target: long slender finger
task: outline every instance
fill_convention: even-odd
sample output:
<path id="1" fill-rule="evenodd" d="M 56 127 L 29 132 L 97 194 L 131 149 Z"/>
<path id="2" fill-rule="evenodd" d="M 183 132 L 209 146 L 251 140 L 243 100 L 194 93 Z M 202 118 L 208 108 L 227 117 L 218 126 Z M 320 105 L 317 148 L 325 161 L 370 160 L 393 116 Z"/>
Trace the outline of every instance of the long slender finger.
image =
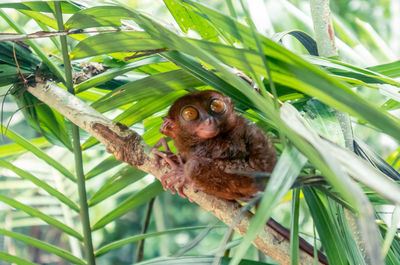
<path id="1" fill-rule="evenodd" d="M 181 178 L 182 177 L 177 177 L 173 179 L 171 179 L 171 180 L 168 184 L 168 188 L 173 189 L 182 185 L 180 184 L 183 182 Z"/>
<path id="2" fill-rule="evenodd" d="M 156 169 L 160 169 L 160 162 L 162 155 L 161 157 L 159 153 L 156 152 L 159 152 L 158 149 L 162 143 L 164 137 L 163 137 L 153 146 L 152 151 L 152 152 L 155 156 L 155 165 Z M 164 140 L 165 142 L 165 139 Z"/>
<path id="3" fill-rule="evenodd" d="M 159 142 L 161 142 L 162 146 L 164 147 L 166 151 L 171 152 L 171 151 L 168 145 L 165 137 L 162 137 Z"/>
<path id="4" fill-rule="evenodd" d="M 158 170 L 161 166 L 161 160 L 165 160 L 170 156 L 172 155 L 163 151 L 160 151 L 156 149 L 153 149 L 152 152 L 155 157 L 155 166 Z"/>
<path id="5" fill-rule="evenodd" d="M 187 198 L 186 194 L 183 192 L 183 187 L 185 185 L 180 186 L 182 187 L 179 187 L 176 189 L 178 194 L 179 195 L 183 198 Z"/>
<path id="6" fill-rule="evenodd" d="M 165 137 L 162 137 L 153 147 L 154 149 L 158 149 L 162 144 L 163 140 L 165 143 Z"/>
<path id="7" fill-rule="evenodd" d="M 160 169 L 161 167 L 161 161 L 160 163 L 161 157 L 159 155 L 158 156 L 154 150 L 153 149 L 154 159 L 155 157 L 154 161 L 154 165 L 156 169 Z"/>
<path id="8" fill-rule="evenodd" d="M 183 165 L 183 163 L 182 159 L 180 155 L 177 155 L 178 161 L 179 164 L 182 165 Z"/>
<path id="9" fill-rule="evenodd" d="M 165 174 L 164 177 L 163 175 L 160 179 L 160 181 L 162 185 L 164 190 L 166 191 L 168 189 L 167 180 L 166 182 L 167 178 Z"/>
<path id="10" fill-rule="evenodd" d="M 173 161 L 169 155 L 170 154 L 160 151 L 156 150 L 152 152 L 155 152 L 153 153 L 159 156 L 167 162 L 171 167 L 171 169 L 174 169 L 178 167 L 176 163 L 176 162 Z"/>
<path id="11" fill-rule="evenodd" d="M 174 180 L 170 183 L 169 184 L 172 188 L 176 189 L 177 193 L 183 198 L 187 198 L 186 194 L 183 192 L 183 188 L 185 183 L 186 182 L 184 177 L 181 177 Z"/>
<path id="12" fill-rule="evenodd" d="M 170 182 L 171 180 L 173 181 L 175 174 L 171 174 L 171 173 L 171 172 L 164 175 L 160 178 L 160 180 L 163 186 L 164 190 L 171 189 L 169 190 L 173 190 L 171 188 Z M 173 192 L 175 192 L 174 190 Z"/>

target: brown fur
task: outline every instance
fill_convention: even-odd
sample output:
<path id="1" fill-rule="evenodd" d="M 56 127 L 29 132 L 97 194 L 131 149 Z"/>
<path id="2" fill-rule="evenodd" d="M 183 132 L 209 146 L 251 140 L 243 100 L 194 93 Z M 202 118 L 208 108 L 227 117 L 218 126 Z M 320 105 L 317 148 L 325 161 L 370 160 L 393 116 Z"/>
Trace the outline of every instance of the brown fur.
<path id="1" fill-rule="evenodd" d="M 172 138 L 183 162 L 184 177 L 195 184 L 200 190 L 218 197 L 231 200 L 251 198 L 256 192 L 263 189 L 263 185 L 257 184 L 252 177 L 230 173 L 234 171 L 253 171 L 272 172 L 277 160 L 275 149 L 265 133 L 255 125 L 249 124 L 247 120 L 235 113 L 230 98 L 226 97 L 215 91 L 201 91 L 189 94 L 177 100 L 172 106 L 160 130 L 164 134 Z M 199 137 L 198 133 L 202 128 L 205 121 L 209 116 L 217 125 L 218 133 L 215 137 L 206 139 Z M 196 107 L 199 111 L 199 118 L 194 121 L 185 121 L 181 116 L 182 108 L 189 105 Z M 219 99 L 224 101 L 226 105 L 226 111 L 220 114 L 210 113 L 209 106 L 212 99 Z"/>

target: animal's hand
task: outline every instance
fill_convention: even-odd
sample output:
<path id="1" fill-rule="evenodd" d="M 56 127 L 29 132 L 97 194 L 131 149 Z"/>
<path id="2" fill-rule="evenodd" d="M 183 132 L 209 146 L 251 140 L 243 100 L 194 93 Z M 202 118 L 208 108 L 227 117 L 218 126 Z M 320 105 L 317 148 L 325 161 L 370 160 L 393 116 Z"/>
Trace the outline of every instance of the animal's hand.
<path id="1" fill-rule="evenodd" d="M 177 155 L 171 152 L 168 145 L 167 144 L 166 139 L 167 138 L 163 137 L 155 144 L 152 150 L 152 152 L 155 158 L 155 166 L 158 170 L 159 169 L 161 168 L 161 164 L 163 163 L 167 165 L 171 163 L 171 161 L 169 162 L 167 161 L 171 160 L 175 162 L 177 162 Z M 167 151 L 159 151 L 158 148 L 162 145 L 165 149 Z"/>
<path id="2" fill-rule="evenodd" d="M 184 165 L 180 156 L 171 152 L 166 142 L 165 138 L 162 138 L 153 148 L 153 153 L 156 157 L 155 167 L 160 168 L 161 164 L 164 163 L 172 169 L 169 172 L 161 177 L 160 180 L 163 186 L 164 190 L 170 189 L 173 194 L 175 194 L 175 190 L 181 197 L 185 198 L 188 197 L 184 194 L 183 189 L 184 185 L 188 182 L 188 178 L 186 178 L 184 171 Z M 166 151 L 161 151 L 157 150 L 160 145 L 163 145 Z"/>

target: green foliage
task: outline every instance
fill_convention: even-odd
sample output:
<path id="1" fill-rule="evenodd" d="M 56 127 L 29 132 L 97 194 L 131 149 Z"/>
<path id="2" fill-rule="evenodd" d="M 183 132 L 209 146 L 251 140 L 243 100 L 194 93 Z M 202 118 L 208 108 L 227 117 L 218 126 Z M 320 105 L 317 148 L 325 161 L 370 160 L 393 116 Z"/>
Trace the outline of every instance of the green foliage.
<path id="1" fill-rule="evenodd" d="M 393 264 L 400 255 L 400 241 L 395 232 L 399 216 L 400 188 L 397 181 L 400 155 L 398 146 L 386 161 L 362 141 L 387 135 L 400 141 L 400 119 L 388 111 L 400 108 L 399 87 L 400 61 L 392 62 L 395 53 L 387 45 L 390 36 L 379 36 L 365 16 L 348 18 L 339 7 L 341 1 L 335 1 L 334 27 L 343 43 L 339 41 L 340 59 L 317 57 L 317 47 L 306 14 L 289 2 L 274 2 L 274 6 L 282 9 L 277 16 L 287 18 L 284 23 L 273 20 L 272 24 L 279 32 L 270 38 L 256 30 L 257 21 L 247 17 L 248 12 L 228 2 L 232 17 L 199 2 L 190 0 L 164 0 L 165 5 L 161 9 L 168 21 L 119 3 L 105 6 L 98 3 L 86 7 L 70 1 L 60 1 L 61 12 L 69 15 L 64 28 L 75 33 L 68 36 L 69 53 L 57 40 L 46 35 L 40 40 L 25 40 L 30 48 L 18 43 L 0 41 L 0 86 L 12 85 L 12 101 L 7 97 L 3 103 L 18 103 L 28 124 L 23 126 L 35 129 L 42 137 L 35 134 L 31 137 L 12 123 L 4 133 L 10 142 L 0 146 L 0 167 L 6 172 L 0 178 L 0 200 L 15 210 L 0 208 L 1 235 L 14 239 L 13 244 L 21 242 L 55 255 L 73 264 L 88 264 L 79 253 L 82 249 L 80 241 L 86 242 L 87 234 L 81 232 L 80 217 L 90 212 L 90 225 L 84 227 L 94 239 L 93 257 L 107 264 L 133 264 L 132 244 L 144 239 L 155 248 L 146 247 L 145 260 L 138 264 L 212 264 L 214 257 L 206 256 L 214 253 L 221 236 L 217 231 L 208 232 L 181 249 L 191 249 L 190 256 L 181 257 L 170 255 L 177 250 L 178 232 L 193 235 L 193 231 L 201 229 L 207 231 L 200 213 L 175 197 L 166 197 L 158 181 L 149 181 L 146 173 L 128 166 L 122 167 L 114 157 L 106 157 L 102 147 L 93 148 L 99 141 L 82 133 L 83 162 L 78 159 L 76 164 L 85 169 L 85 183 L 88 200 L 78 203 L 76 180 L 69 154 L 73 149 L 69 124 L 64 117 L 25 91 L 25 86 L 44 78 L 68 88 L 62 53 L 69 55 L 75 72 L 82 70 L 82 64 L 93 62 L 102 63 L 107 70 L 73 86 L 77 96 L 105 115 L 140 132 L 147 143 L 154 144 L 162 136 L 158 131 L 162 115 L 177 98 L 191 91 L 206 89 L 216 89 L 231 97 L 237 110 L 254 121 L 276 140 L 280 159 L 267 185 L 265 194 L 246 234 L 237 248 L 231 249 L 232 259 L 224 258 L 221 264 L 270 264 L 252 260 L 250 244 L 270 216 L 279 214 L 275 210 L 300 175 L 306 179 L 322 175 L 325 182 L 296 188 L 290 218 L 292 228 L 291 263 L 296 264 L 299 257 L 296 243 L 303 234 L 311 233 L 305 226 L 312 224 L 318 229 L 313 242 L 319 242 L 330 264 L 384 264 Z M 15 32 L 22 34 L 27 20 L 36 23 L 38 30 L 58 30 L 53 1 L 4 1 L 0 5 L 0 15 Z M 352 118 L 354 135 L 362 135 L 368 126 L 369 134 L 354 142 L 358 156 L 343 148 L 344 138 L 334 109 L 348 113 Z M 144 205 L 154 197 L 164 198 L 153 212 L 156 220 L 145 233 L 139 230 Z M 40 224 L 43 231 L 57 231 L 63 238 L 54 245 L 41 238 L 25 235 L 33 224 Z M 372 212 L 383 204 L 397 205 L 392 226 L 376 225 L 383 217 Z M 0 259 L 18 264 L 33 264 L 22 250 L 19 254 L 0 252 Z M 262 91 L 261 95 L 234 73 L 238 69 L 253 79 Z M 3 8 L 18 10 L 23 21 L 14 20 L 4 12 Z M 166 230 L 164 215 L 174 215 L 176 228 Z M 25 156 L 45 169 L 41 171 L 30 165 L 20 166 Z M 354 213 L 357 226 L 353 227 L 346 211 Z M 286 34 L 295 37 L 299 43 L 287 42 Z M 81 203 L 90 206 L 87 212 L 79 212 Z M 371 66 L 364 57 L 383 64 Z M 168 236 L 169 242 L 163 242 L 160 235 Z M 160 12 L 152 5 L 151 11 Z M 276 109 L 278 99 L 282 106 Z M 302 54 L 306 49 L 311 55 Z"/>

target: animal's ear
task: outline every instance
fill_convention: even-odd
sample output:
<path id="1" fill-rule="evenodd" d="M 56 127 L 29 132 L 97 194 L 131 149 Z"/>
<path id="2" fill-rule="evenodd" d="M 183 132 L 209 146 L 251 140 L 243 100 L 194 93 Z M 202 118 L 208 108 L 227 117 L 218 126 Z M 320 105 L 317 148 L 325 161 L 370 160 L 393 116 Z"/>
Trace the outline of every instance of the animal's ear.
<path id="1" fill-rule="evenodd" d="M 173 121 L 170 117 L 166 116 L 161 118 L 164 119 L 159 131 L 163 134 L 171 138 L 175 138 L 176 126 L 175 121 Z"/>
<path id="2" fill-rule="evenodd" d="M 225 96 L 224 99 L 225 103 L 231 107 L 233 110 L 234 106 L 234 105 L 231 98 L 229 96 Z"/>

